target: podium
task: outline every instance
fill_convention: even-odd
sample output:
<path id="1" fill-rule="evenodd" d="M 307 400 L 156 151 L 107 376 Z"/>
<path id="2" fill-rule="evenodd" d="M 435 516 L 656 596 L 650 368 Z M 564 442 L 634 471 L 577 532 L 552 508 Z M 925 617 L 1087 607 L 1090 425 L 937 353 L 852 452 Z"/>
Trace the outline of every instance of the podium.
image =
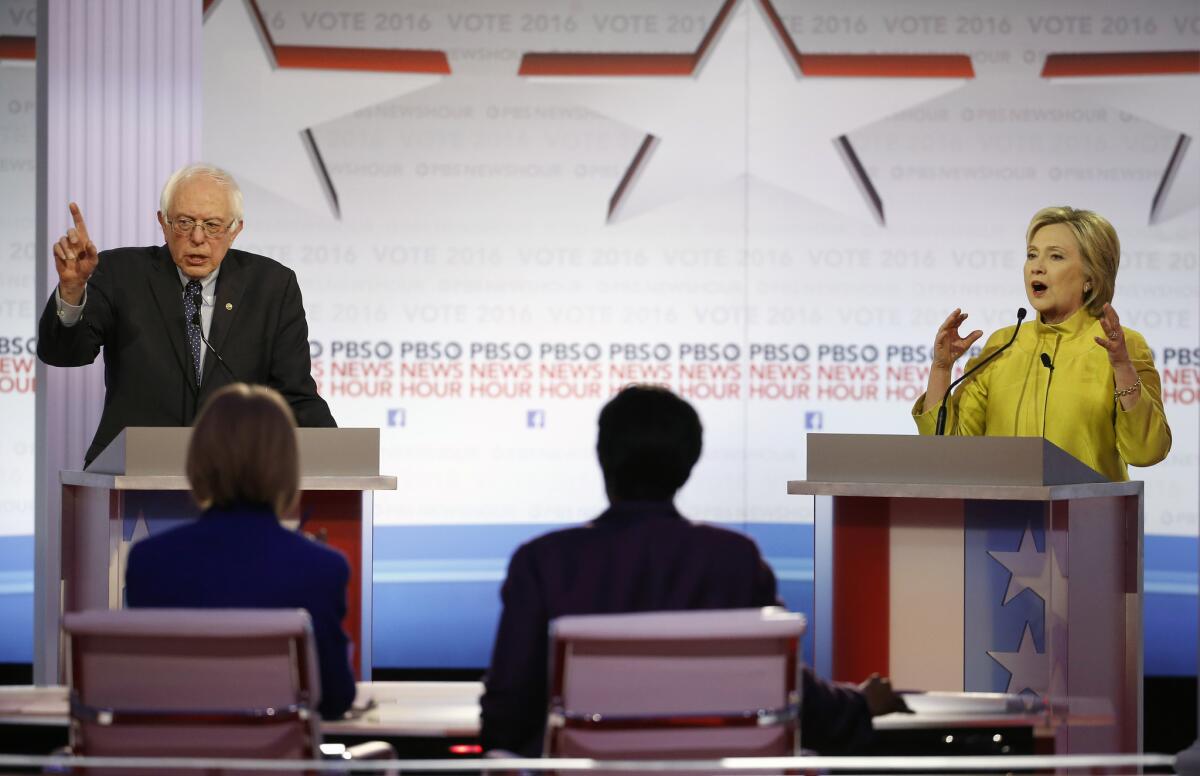
<path id="1" fill-rule="evenodd" d="M 788 494 L 814 496 L 814 667 L 825 677 L 856 682 L 877 671 L 903 689 L 1038 694 L 1046 704 L 1057 753 L 1141 752 L 1143 482 L 1111 482 L 1042 438 L 808 434 L 808 479 L 788 482 Z"/>
<path id="2" fill-rule="evenodd" d="M 60 617 L 63 612 L 122 607 L 126 561 L 130 547 L 139 540 L 200 516 L 184 472 L 191 428 L 130 427 L 121 432 L 85 471 L 61 471 L 62 511 L 58 524 L 37 545 L 35 585 L 57 585 L 60 595 L 34 596 L 52 609 L 42 620 L 47 625 L 35 634 L 35 660 L 45 655 L 60 655 L 54 666 L 41 666 L 50 683 L 63 683 Z M 377 490 L 396 490 L 396 477 L 379 475 L 379 429 L 360 428 L 297 428 L 300 465 L 300 501 L 294 513 L 282 516 L 284 524 L 297 527 L 343 553 L 351 566 L 345 627 L 356 647 L 352 661 L 360 680 L 371 679 L 373 493 Z"/>

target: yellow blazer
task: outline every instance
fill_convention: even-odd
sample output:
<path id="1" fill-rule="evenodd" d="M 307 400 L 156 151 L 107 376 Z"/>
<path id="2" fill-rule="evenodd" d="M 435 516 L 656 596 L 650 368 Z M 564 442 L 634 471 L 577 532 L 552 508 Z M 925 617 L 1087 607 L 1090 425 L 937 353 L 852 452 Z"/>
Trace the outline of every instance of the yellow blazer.
<path id="1" fill-rule="evenodd" d="M 1050 441 L 1111 480 L 1128 480 L 1127 465 L 1148 466 L 1163 460 L 1170 449 L 1172 439 L 1161 401 L 1161 381 L 1143 335 L 1126 327 L 1124 333 L 1129 354 L 1143 385 L 1134 409 L 1126 412 L 1114 397 L 1115 378 L 1105 350 L 1092 339 L 1105 336 L 1098 320 L 1082 308 L 1064 323 L 1050 326 L 1039 321 L 1025 323 L 1012 346 L 976 375 L 961 384 L 948 402 L 947 435 L 1043 436 Z M 913 406 L 913 417 L 922 436 L 934 434 L 938 405 L 924 409 L 924 394 Z M 980 355 L 967 362 L 967 370 L 1011 339 L 1012 326 L 997 331 L 988 339 Z M 1054 367 L 1053 378 L 1039 358 L 1042 353 L 1050 355 Z"/>

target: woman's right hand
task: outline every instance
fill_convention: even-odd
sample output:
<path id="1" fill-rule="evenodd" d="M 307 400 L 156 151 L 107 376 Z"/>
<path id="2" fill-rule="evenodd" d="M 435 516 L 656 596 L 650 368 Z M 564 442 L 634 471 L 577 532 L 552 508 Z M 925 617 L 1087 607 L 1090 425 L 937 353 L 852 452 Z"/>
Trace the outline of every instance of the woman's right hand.
<path id="1" fill-rule="evenodd" d="M 964 337 L 960 335 L 959 328 L 969 315 L 956 308 L 940 326 L 935 337 L 933 351 L 933 370 L 951 371 L 955 362 L 984 334 L 981 330 L 975 330 Z"/>
<path id="2" fill-rule="evenodd" d="M 923 409 L 927 411 L 941 403 L 949 387 L 954 363 L 982 336 L 982 331 L 976 330 L 964 337 L 960 335 L 959 328 L 968 316 L 959 309 L 955 309 L 939 327 L 934 341 L 932 365 L 929 373 Z"/>

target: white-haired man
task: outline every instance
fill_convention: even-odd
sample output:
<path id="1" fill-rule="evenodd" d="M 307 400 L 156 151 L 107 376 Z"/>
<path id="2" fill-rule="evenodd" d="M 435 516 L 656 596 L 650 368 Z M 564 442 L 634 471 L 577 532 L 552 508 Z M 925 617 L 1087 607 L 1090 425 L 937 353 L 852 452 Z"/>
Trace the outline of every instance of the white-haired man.
<path id="1" fill-rule="evenodd" d="M 104 410 L 84 463 L 90 463 L 125 426 L 189 426 L 205 398 L 227 383 L 240 381 L 271 386 L 285 396 L 301 426 L 332 426 L 336 424 L 311 375 L 307 324 L 295 273 L 272 259 L 230 248 L 243 227 L 242 194 L 232 176 L 218 168 L 197 163 L 176 171 L 164 185 L 158 214 L 165 245 L 96 251 L 78 205 L 69 204 L 74 226 L 52 247 L 59 285 L 47 303 L 39 324 L 38 356 L 47 364 L 64 367 L 91 364 L 103 347 L 106 390 Z"/>

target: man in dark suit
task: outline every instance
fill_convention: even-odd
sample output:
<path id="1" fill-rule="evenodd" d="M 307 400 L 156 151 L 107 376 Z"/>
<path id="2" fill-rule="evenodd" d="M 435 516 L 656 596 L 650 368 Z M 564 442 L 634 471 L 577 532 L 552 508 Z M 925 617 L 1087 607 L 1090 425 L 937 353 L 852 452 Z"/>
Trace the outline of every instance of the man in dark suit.
<path id="1" fill-rule="evenodd" d="M 188 426 L 205 399 L 221 386 L 236 381 L 269 385 L 285 396 L 300 426 L 336 426 L 312 379 L 307 324 L 295 273 L 272 259 L 230 248 L 243 227 L 241 193 L 230 174 L 208 165 L 192 165 L 175 172 L 164 187 L 158 217 L 166 243 L 162 246 L 114 249 L 98 254 L 77 204 L 70 204 L 74 225 L 53 247 L 59 283 L 39 322 L 38 356 L 49 365 L 64 367 L 89 364 L 104 349 L 106 396 L 101 420 L 84 460 L 89 463 L 127 426 Z"/>
<path id="2" fill-rule="evenodd" d="M 504 750 L 531 757 L 540 756 L 547 704 L 547 638 L 549 621 L 565 615 L 756 607 L 778 605 L 776 579 L 751 539 L 727 529 L 690 523 L 674 508 L 673 497 L 686 481 L 702 449 L 702 427 L 692 406 L 663 388 L 631 385 L 609 402 L 600 413 L 597 451 L 611 508 L 586 525 L 548 533 L 521 546 L 513 555 L 501 593 L 503 608 L 482 699 L 482 743 L 486 750 Z M 872 732 L 870 716 L 904 708 L 885 678 L 873 677 L 858 689 L 826 683 L 806 669 L 803 675 L 802 746 L 827 754 L 852 751 L 866 744 Z"/>

